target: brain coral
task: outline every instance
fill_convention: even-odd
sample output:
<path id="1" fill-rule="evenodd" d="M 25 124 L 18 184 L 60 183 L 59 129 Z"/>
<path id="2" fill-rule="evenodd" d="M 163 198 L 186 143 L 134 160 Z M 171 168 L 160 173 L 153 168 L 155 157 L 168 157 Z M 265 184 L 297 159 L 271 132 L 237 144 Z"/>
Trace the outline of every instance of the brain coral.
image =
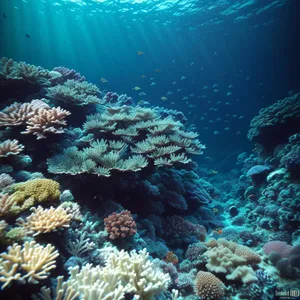
<path id="1" fill-rule="evenodd" d="M 199 271 L 196 277 L 195 281 L 195 285 L 194 287 L 196 295 L 202 297 L 200 298 L 204 300 L 207 299 L 212 299 L 216 300 L 221 298 L 224 294 L 225 292 L 225 288 L 223 282 L 214 275 L 212 273 L 208 272 Z"/>
<path id="2" fill-rule="evenodd" d="M 259 115 L 253 118 L 250 124 L 251 128 L 248 133 L 248 139 L 255 142 L 263 147 L 263 149 L 267 151 L 271 151 L 279 144 L 283 143 L 287 141 L 289 136 L 296 133 L 300 131 L 300 94 L 296 94 L 290 97 L 280 100 L 268 107 L 260 110 Z"/>

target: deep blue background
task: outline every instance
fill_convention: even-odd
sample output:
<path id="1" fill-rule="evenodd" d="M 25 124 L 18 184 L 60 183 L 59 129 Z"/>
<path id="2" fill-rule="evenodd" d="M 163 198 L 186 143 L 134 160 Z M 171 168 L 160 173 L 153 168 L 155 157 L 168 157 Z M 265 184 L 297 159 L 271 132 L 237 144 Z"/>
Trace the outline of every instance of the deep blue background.
<path id="1" fill-rule="evenodd" d="M 229 163 L 233 164 L 235 155 L 245 150 L 250 151 L 253 147 L 246 137 L 250 121 L 260 109 L 288 95 L 289 90 L 300 91 L 299 74 L 300 63 L 298 34 L 299 22 L 299 1 L 288 1 L 281 7 L 273 8 L 257 15 L 253 14 L 253 9 L 262 3 L 248 7 L 233 15 L 224 16 L 220 14 L 224 7 L 211 11 L 206 9 L 193 14 L 187 12 L 178 17 L 173 15 L 180 10 L 176 6 L 161 12 L 149 8 L 147 13 L 139 12 L 135 14 L 134 8 L 126 4 L 116 7 L 112 6 L 109 12 L 99 11 L 99 5 L 94 3 L 86 6 L 64 2 L 62 6 L 54 6 L 55 1 L 36 1 L 30 0 L 26 3 L 18 0 L 2 0 L 0 6 L 1 19 L 0 24 L 1 42 L 0 55 L 51 69 L 60 65 L 75 69 L 102 89 L 128 94 L 136 100 L 145 100 L 154 105 L 159 105 L 183 111 L 192 123 L 196 124 L 202 142 L 207 145 L 205 156 L 217 158 L 220 164 L 230 157 Z M 237 16 L 252 14 L 246 19 L 240 22 L 233 21 Z M 218 84 L 219 93 L 213 93 L 213 84 Z M 189 98 L 187 103 L 181 99 L 192 94 L 196 95 Z M 104 84 L 99 81 L 102 76 L 109 82 Z M 121 10 L 127 7 L 133 9 L 127 13 Z M 142 91 L 148 95 L 142 98 L 138 95 Z M 160 101 L 161 96 L 167 97 L 168 101 Z M 143 51 L 144 55 L 138 56 L 136 51 Z M 152 76 L 156 86 L 150 86 Z M 136 86 L 140 87 L 139 92 L 131 89 Z M 165 95 L 169 91 L 174 92 L 172 96 Z M 142 8 L 147 11 L 146 3 Z M 219 135 L 214 135 L 214 131 L 218 131 Z M 230 91 L 233 95 L 225 96 Z M 148 76 L 142 80 L 141 75 Z M 32 37 L 27 39 L 26 33 Z M 217 107 L 218 111 L 210 111 Z M 210 87 L 203 91 L 204 86 Z M 232 90 L 227 87 L 233 85 Z M 183 75 L 186 79 L 180 80 Z M 221 121 L 216 123 L 218 117 Z M 228 131 L 223 129 L 229 127 Z"/>

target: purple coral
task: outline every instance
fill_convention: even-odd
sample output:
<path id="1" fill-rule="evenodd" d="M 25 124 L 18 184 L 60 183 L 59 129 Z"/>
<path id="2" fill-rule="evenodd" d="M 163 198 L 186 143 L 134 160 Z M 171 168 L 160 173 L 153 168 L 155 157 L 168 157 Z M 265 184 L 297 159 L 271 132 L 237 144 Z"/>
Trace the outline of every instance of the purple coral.
<path id="1" fill-rule="evenodd" d="M 69 69 L 65 67 L 60 66 L 54 68 L 53 71 L 60 73 L 62 76 L 55 79 L 55 84 L 63 84 L 65 81 L 73 79 L 74 80 L 81 82 L 86 81 L 86 78 L 79 73 L 72 69 Z"/>

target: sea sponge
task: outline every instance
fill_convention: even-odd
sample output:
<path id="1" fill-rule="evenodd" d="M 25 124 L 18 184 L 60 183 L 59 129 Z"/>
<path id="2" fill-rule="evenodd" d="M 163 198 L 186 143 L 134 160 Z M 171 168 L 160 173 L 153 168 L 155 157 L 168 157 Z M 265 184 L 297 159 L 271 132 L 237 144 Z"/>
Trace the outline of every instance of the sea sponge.
<path id="1" fill-rule="evenodd" d="M 222 281 L 216 277 L 216 276 L 209 272 L 207 272 L 199 271 L 196 277 L 194 289 L 197 296 L 201 297 L 201 299 L 206 300 L 210 299 L 217 300 L 224 296 L 225 292 L 225 287 Z"/>
<path id="2" fill-rule="evenodd" d="M 47 201 L 58 201 L 60 196 L 59 183 L 50 179 L 35 179 L 20 183 L 15 184 L 12 186 L 14 193 L 8 197 L 13 201 L 14 201 L 14 205 L 10 209 L 11 214 L 18 214 L 23 211 L 31 207 L 37 203 L 41 203 Z"/>

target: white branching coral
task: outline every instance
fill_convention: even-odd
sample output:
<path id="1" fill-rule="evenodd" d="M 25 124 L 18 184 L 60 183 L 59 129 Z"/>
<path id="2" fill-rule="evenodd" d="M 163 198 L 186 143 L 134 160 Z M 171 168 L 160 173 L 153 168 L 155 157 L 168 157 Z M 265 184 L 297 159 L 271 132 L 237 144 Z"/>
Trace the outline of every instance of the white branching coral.
<path id="1" fill-rule="evenodd" d="M 18 144 L 20 143 L 16 140 L 7 140 L 1 143 L 0 144 L 0 158 L 3 157 L 7 157 L 11 155 L 17 155 L 21 152 L 23 151 L 24 147 L 22 144 Z"/>
<path id="2" fill-rule="evenodd" d="M 164 273 L 149 260 L 149 255 L 145 249 L 139 252 L 133 251 L 129 253 L 124 251 L 114 251 L 108 256 L 105 268 L 98 266 L 94 267 L 90 264 L 85 265 L 80 271 L 79 266 L 70 269 L 70 278 L 65 283 L 59 282 L 61 292 L 68 290 L 79 294 L 80 298 L 85 299 L 118 300 L 125 300 L 125 293 L 133 293 L 136 299 L 151 300 L 160 293 L 167 290 L 170 280 L 170 276 Z M 177 299 L 178 293 L 173 293 L 173 299 Z M 49 292 L 44 287 L 43 291 L 49 295 Z M 41 299 L 47 299 L 49 298 L 39 297 Z"/>
<path id="3" fill-rule="evenodd" d="M 181 122 L 173 120 L 171 116 L 162 118 L 155 109 L 148 108 L 125 106 L 103 107 L 103 112 L 88 116 L 86 121 L 83 126 L 84 131 L 88 134 L 92 133 L 95 140 L 89 142 L 90 146 L 81 150 L 75 147 L 64 150 L 64 153 L 53 157 L 48 160 L 48 168 L 49 172 L 58 174 L 65 173 L 74 175 L 84 173 L 95 174 L 99 176 L 111 176 L 112 171 L 139 171 L 149 165 L 162 166 L 170 166 L 181 163 L 185 164 L 189 162 L 188 154 L 202 154 L 202 150 L 206 147 L 195 139 L 199 134 L 182 130 L 184 126 Z"/>
<path id="4" fill-rule="evenodd" d="M 45 209 L 41 206 L 36 207 L 31 208 L 32 214 L 26 218 L 26 222 L 22 222 L 21 218 L 18 221 L 20 226 L 21 225 L 35 236 L 40 234 L 45 233 L 56 231 L 63 228 L 68 228 L 72 219 L 72 214 L 66 209 L 60 206 L 56 208 L 52 207 Z"/>
<path id="5" fill-rule="evenodd" d="M 59 255 L 58 251 L 50 243 L 45 246 L 39 244 L 34 241 L 30 242 L 26 241 L 23 246 L 15 244 L 9 247 L 7 252 L 0 254 L 0 282 L 3 282 L 2 289 L 3 289 L 10 285 L 12 281 L 18 281 L 22 283 L 28 282 L 34 284 L 48 277 L 50 270 L 56 267 L 55 260 Z"/>

